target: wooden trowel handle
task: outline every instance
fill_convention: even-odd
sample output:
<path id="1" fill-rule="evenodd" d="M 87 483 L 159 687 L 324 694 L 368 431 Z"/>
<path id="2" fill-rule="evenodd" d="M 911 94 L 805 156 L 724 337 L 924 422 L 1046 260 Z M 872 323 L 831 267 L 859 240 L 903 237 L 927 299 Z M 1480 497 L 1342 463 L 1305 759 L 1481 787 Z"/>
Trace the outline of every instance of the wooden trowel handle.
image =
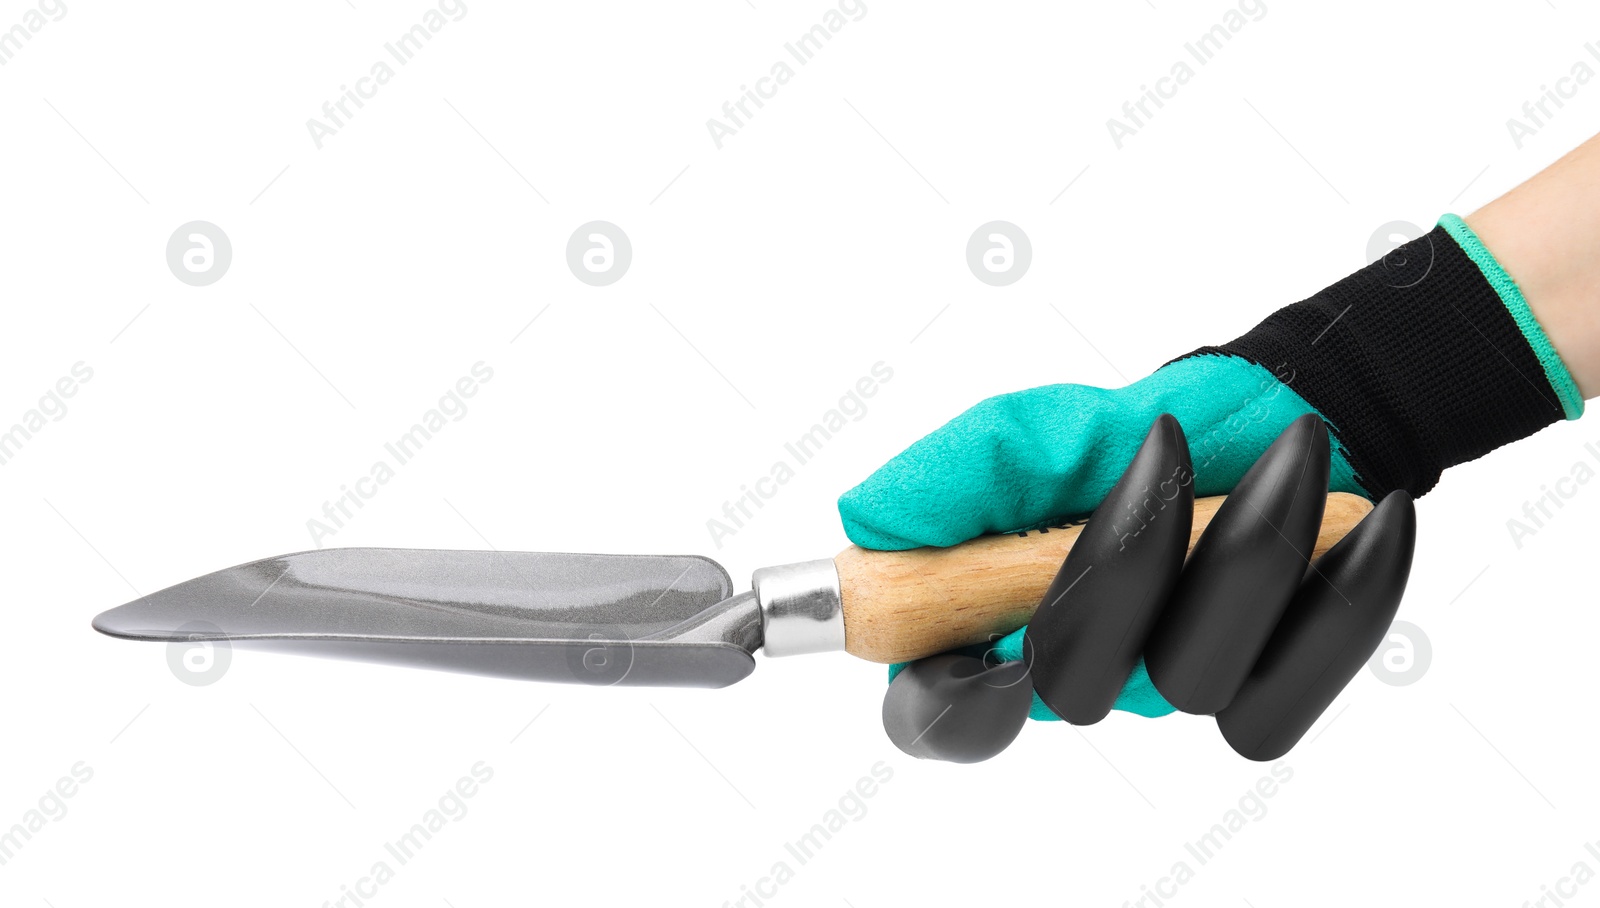
<path id="1" fill-rule="evenodd" d="M 889 552 L 849 547 L 835 558 L 844 622 L 845 649 L 860 658 L 881 663 L 905 662 L 967 645 L 992 641 L 1027 624 L 1081 530 L 1081 525 L 1011 535 L 982 537 L 950 548 L 927 548 Z M 1348 533 L 1373 506 L 1356 494 L 1330 493 L 1313 556 L 1319 556 Z M 1214 516 L 1225 496 L 1196 499 L 1190 549 Z"/>

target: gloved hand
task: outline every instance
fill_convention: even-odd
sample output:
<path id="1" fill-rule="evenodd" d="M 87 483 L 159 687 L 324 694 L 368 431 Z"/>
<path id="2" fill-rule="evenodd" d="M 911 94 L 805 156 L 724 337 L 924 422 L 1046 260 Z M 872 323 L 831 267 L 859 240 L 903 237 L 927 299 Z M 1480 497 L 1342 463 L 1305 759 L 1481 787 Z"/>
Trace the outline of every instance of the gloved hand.
<path id="1" fill-rule="evenodd" d="M 1300 740 L 1380 645 L 1402 600 L 1414 548 L 1416 518 L 1407 492 L 1392 492 L 1357 524 L 1339 539 L 1313 562 L 1317 544 L 1330 530 L 1324 520 L 1330 462 L 1327 430 L 1320 417 L 1310 413 L 1291 424 L 1212 512 L 1190 553 L 1195 513 L 1187 440 L 1171 415 L 1159 416 L 1127 470 L 1079 532 L 1028 624 L 1020 660 L 994 663 L 977 654 L 946 653 L 910 664 L 891 681 L 882 710 L 884 729 L 897 747 L 919 758 L 974 763 L 997 755 L 1020 733 L 1035 695 L 1058 716 L 1077 725 L 1095 724 L 1108 714 L 1142 654 L 1156 692 L 1184 712 L 1214 716 L 1225 739 L 1240 755 L 1257 760 L 1279 759 Z"/>
<path id="2" fill-rule="evenodd" d="M 1292 420 L 1312 412 L 1324 420 L 1330 436 L 1330 489 L 1380 499 L 1397 488 L 1418 497 L 1434 486 L 1443 470 L 1583 412 L 1582 396 L 1511 278 L 1461 219 L 1447 214 L 1436 229 L 1303 302 L 1281 309 L 1244 336 L 1220 347 L 1203 347 L 1118 390 L 1057 384 L 984 400 L 898 455 L 838 500 L 848 538 L 861 547 L 892 550 L 956 544 L 982 534 L 1039 528 L 1091 513 L 1127 468 L 1146 432 L 1162 412 L 1174 415 L 1186 433 L 1197 496 L 1226 494 Z M 1114 708 L 1159 717 L 1175 711 L 1155 690 L 1141 661 L 1127 680 Z M 995 643 L 992 661 L 1021 660 L 1024 628 Z M 1058 719 L 1036 696 L 1030 714 L 1035 719 Z"/>

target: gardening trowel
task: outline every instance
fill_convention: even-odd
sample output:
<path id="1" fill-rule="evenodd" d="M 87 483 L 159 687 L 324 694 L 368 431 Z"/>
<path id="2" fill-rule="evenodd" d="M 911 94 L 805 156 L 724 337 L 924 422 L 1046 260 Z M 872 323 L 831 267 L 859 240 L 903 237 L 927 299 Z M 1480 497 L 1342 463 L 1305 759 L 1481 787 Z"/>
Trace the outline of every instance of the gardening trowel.
<path id="1" fill-rule="evenodd" d="M 752 673 L 757 648 L 775 656 L 842 650 L 877 663 L 903 662 L 998 638 L 1026 624 L 1083 527 L 1068 525 L 1015 534 L 987 536 L 950 548 L 884 552 L 849 547 L 835 558 L 757 569 L 750 592 L 735 593 L 725 569 L 703 557 L 349 548 L 299 552 L 231 567 L 150 594 L 96 616 L 93 627 L 115 637 L 169 642 L 226 641 L 233 645 L 542 681 L 653 686 L 723 687 Z M 1357 495 L 1329 494 L 1314 554 L 1318 556 L 1347 534 L 1373 506 Z M 1190 545 L 1200 537 L 1224 498 L 1196 499 Z"/>

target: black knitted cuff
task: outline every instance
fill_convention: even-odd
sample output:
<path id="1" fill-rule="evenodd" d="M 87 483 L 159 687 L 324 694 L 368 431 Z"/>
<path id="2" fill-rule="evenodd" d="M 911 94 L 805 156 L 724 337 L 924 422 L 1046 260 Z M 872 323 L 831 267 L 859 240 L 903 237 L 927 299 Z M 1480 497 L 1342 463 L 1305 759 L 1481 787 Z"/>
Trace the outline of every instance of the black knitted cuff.
<path id="1" fill-rule="evenodd" d="M 1528 341 L 1484 273 L 1442 226 L 1306 300 L 1275 312 L 1244 336 L 1221 346 L 1201 348 L 1179 359 L 1208 354 L 1235 355 L 1272 371 L 1326 418 L 1364 489 L 1376 500 L 1398 488 L 1419 496 L 1434 487 L 1442 471 L 1527 436 L 1565 417 L 1563 405 Z"/>

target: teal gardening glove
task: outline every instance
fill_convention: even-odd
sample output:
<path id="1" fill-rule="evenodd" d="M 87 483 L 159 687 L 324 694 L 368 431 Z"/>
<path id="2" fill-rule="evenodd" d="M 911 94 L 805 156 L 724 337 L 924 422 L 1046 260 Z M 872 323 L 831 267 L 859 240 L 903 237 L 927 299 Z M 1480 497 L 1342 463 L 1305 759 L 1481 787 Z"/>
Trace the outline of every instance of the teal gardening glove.
<path id="1" fill-rule="evenodd" d="M 1442 471 L 1582 412 L 1582 396 L 1511 278 L 1461 219 L 1447 214 L 1436 229 L 1303 302 L 1281 309 L 1245 335 L 1221 347 L 1204 347 L 1119 390 L 1063 383 L 986 399 L 906 449 L 838 500 L 846 535 L 861 548 L 891 550 L 954 545 L 976 536 L 1040 528 L 1092 513 L 1126 468 L 1150 426 L 1162 412 L 1174 415 L 1187 434 L 1197 497 L 1226 494 L 1292 420 L 1314 412 L 1327 424 L 1332 448 L 1330 489 L 1377 499 L 1398 488 L 1419 496 L 1433 487 Z M 1140 660 L 1113 708 L 1151 718 L 1176 711 L 1156 690 Z M 1024 627 L 989 646 L 994 662 L 1021 660 Z M 1035 694 L 1031 718 L 1058 719 Z"/>

